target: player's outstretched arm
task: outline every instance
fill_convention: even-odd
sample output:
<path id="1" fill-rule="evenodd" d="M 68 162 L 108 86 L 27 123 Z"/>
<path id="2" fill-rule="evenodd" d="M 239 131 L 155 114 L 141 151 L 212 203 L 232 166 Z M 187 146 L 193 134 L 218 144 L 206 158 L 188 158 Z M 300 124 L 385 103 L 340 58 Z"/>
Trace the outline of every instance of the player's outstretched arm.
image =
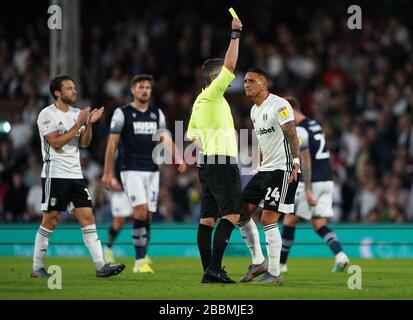
<path id="1" fill-rule="evenodd" d="M 241 30 L 243 25 L 239 19 L 233 19 L 232 22 L 232 27 L 231 40 L 227 51 L 225 57 L 224 61 L 224 65 L 227 69 L 233 73 L 234 73 L 236 66 L 238 58 L 239 48 L 239 38 L 241 34 Z"/>
<path id="2" fill-rule="evenodd" d="M 108 142 L 105 153 L 105 161 L 104 166 L 103 175 L 101 179 L 103 186 L 108 189 L 111 189 L 112 184 L 112 180 L 114 176 L 114 158 L 115 154 L 120 138 L 120 134 L 116 134 L 112 133 L 109 136 Z"/>
<path id="3" fill-rule="evenodd" d="M 74 126 L 65 133 L 63 134 L 58 133 L 60 132 L 54 131 L 50 133 L 45 136 L 49 144 L 55 149 L 60 149 L 76 136 L 76 135 L 88 119 L 90 112 L 90 108 L 86 108 L 81 111 L 80 112 L 77 120 Z"/>
<path id="4" fill-rule="evenodd" d="M 281 126 L 281 127 L 288 142 L 291 150 L 292 155 L 294 159 L 300 159 L 300 155 L 298 137 L 297 138 L 296 128 L 294 120 L 288 122 Z M 289 182 L 290 183 L 297 180 L 297 175 L 300 167 L 299 163 L 294 163 L 293 170 L 290 177 Z"/>

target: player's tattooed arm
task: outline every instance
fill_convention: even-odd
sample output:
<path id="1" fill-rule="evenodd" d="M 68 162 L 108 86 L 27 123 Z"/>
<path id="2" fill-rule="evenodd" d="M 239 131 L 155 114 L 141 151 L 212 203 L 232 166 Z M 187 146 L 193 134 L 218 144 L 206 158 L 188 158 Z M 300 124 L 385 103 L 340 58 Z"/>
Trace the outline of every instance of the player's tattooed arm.
<path id="1" fill-rule="evenodd" d="M 301 150 L 301 165 L 303 178 L 305 186 L 305 190 L 311 190 L 312 173 L 311 166 L 311 160 L 310 151 L 308 147 L 307 149 Z"/>
<path id="2" fill-rule="evenodd" d="M 293 158 L 298 158 L 300 157 L 299 144 L 297 135 L 296 131 L 296 127 L 294 121 L 290 121 L 281 126 L 281 127 L 288 142 L 290 146 L 291 151 Z"/>

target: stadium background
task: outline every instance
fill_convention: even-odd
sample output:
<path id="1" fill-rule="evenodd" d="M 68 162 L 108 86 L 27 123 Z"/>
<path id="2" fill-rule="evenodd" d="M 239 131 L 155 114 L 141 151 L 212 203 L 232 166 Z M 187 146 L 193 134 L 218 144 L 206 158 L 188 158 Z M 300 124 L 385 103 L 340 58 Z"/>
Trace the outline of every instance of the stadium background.
<path id="1" fill-rule="evenodd" d="M 105 2 L 80 1 L 80 66 L 78 83 L 84 102 L 79 105 L 106 106 L 106 116 L 95 126 L 92 146 L 81 154 L 83 167 L 94 202 L 97 221 L 106 224 L 111 218 L 107 192 L 101 187 L 100 178 L 110 118 L 115 108 L 129 101 L 129 79 L 140 72 L 154 74 L 156 82 L 152 104 L 163 108 L 171 132 L 177 119 L 188 122 L 193 101 L 203 85 L 200 67 L 205 58 L 223 56 L 228 42 L 229 6 L 233 4 L 245 24 L 236 79 L 227 94 L 237 128 L 253 128 L 249 117 L 250 101 L 243 95 L 242 76 L 250 66 L 259 66 L 267 70 L 272 80 L 271 91 L 279 95 L 295 95 L 301 100 L 306 114 L 319 120 L 325 130 L 334 165 L 335 193 L 333 222 L 341 224 L 335 227 L 347 250 L 357 249 L 352 255 L 363 255 L 366 245 L 374 243 L 374 257 L 413 257 L 412 237 L 413 207 L 413 129 L 412 125 L 413 99 L 413 48 L 412 44 L 413 24 L 410 15 L 413 5 L 412 1 L 358 1 L 363 11 L 363 30 L 349 30 L 347 26 L 347 6 L 356 3 L 327 1 L 309 2 L 288 1 L 288 5 L 279 1 L 260 1 L 253 5 L 249 1 L 193 3 L 189 1 L 158 1 L 152 4 L 122 0 Z M 50 102 L 49 89 L 50 72 L 49 35 L 47 25 L 49 1 L 37 1 L 36 7 L 24 10 L 26 1 L 1 2 L 0 49 L 0 207 L 1 237 L 0 255 L 29 255 L 40 216 L 41 187 L 39 178 L 41 169 L 40 141 L 35 121 L 39 111 Z M 191 230 L 186 242 L 191 248 L 182 255 L 194 255 L 194 223 L 198 222 L 200 188 L 195 167 L 181 175 L 171 166 L 163 166 L 161 170 L 160 202 L 152 241 L 163 243 L 167 237 L 164 231 Z M 293 249 L 293 255 L 306 254 L 309 243 L 315 242 L 313 256 L 328 256 L 328 250 L 304 224 L 296 240 L 303 245 Z M 59 235 L 58 231 L 51 242 L 81 242 L 80 234 Z M 125 230 L 120 240 L 125 249 L 129 243 L 129 230 Z M 73 218 L 63 212 L 63 221 L 73 223 Z M 166 245 L 153 246 L 161 255 Z M 105 238 L 105 225 L 100 226 L 100 235 Z M 233 246 L 233 254 L 241 254 L 238 246 Z M 75 255 L 84 253 L 69 245 Z M 62 255 L 65 251 L 56 249 L 55 254 Z M 78 231 L 77 226 L 62 226 Z M 237 233 L 234 242 L 242 242 Z M 243 185 L 250 178 L 243 175 Z"/>

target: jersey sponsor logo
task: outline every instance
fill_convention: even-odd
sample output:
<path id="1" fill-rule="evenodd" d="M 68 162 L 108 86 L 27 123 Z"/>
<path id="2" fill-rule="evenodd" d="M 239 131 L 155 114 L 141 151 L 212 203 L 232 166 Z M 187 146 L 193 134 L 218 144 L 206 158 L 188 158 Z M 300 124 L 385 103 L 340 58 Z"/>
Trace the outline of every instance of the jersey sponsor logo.
<path id="1" fill-rule="evenodd" d="M 288 108 L 287 107 L 283 107 L 279 109 L 278 108 L 278 112 L 281 118 L 282 119 L 284 120 L 288 118 L 289 114 Z"/>
<path id="2" fill-rule="evenodd" d="M 157 129 L 157 123 L 155 122 L 139 122 L 135 121 L 137 122 L 133 122 L 134 134 L 136 135 L 141 134 L 152 135 L 156 133 Z"/>
<path id="3" fill-rule="evenodd" d="M 270 128 L 265 129 L 261 128 L 257 129 L 256 132 L 257 135 L 264 135 L 270 133 L 275 132 L 275 128 L 273 126 Z"/>

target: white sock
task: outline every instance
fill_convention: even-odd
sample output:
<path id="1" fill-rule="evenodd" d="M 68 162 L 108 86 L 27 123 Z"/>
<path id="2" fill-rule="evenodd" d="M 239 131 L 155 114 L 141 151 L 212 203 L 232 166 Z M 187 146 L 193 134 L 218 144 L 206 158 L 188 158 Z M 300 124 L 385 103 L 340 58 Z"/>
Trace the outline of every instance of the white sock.
<path id="1" fill-rule="evenodd" d="M 263 226 L 264 232 L 265 230 L 267 252 L 269 265 L 268 267 L 268 271 L 271 275 L 276 276 L 280 276 L 280 257 L 282 245 L 282 240 L 281 235 L 278 228 L 278 223 Z"/>
<path id="2" fill-rule="evenodd" d="M 96 230 L 96 224 L 88 226 L 82 228 L 83 238 L 85 244 L 88 249 L 93 261 L 95 265 L 96 270 L 100 270 L 105 264 L 101 242 L 98 237 Z"/>
<path id="3" fill-rule="evenodd" d="M 33 260 L 33 271 L 37 271 L 45 266 L 43 264 L 43 259 L 47 251 L 49 243 L 49 239 L 53 231 L 40 226 L 35 238 L 35 242 Z"/>
<path id="4" fill-rule="evenodd" d="M 252 264 L 260 264 L 264 262 L 265 258 L 262 252 L 260 243 L 259 234 L 257 227 L 255 223 L 252 219 L 250 219 L 244 223 L 238 224 L 240 232 L 243 237 L 246 244 L 250 251 L 252 258 Z"/>

